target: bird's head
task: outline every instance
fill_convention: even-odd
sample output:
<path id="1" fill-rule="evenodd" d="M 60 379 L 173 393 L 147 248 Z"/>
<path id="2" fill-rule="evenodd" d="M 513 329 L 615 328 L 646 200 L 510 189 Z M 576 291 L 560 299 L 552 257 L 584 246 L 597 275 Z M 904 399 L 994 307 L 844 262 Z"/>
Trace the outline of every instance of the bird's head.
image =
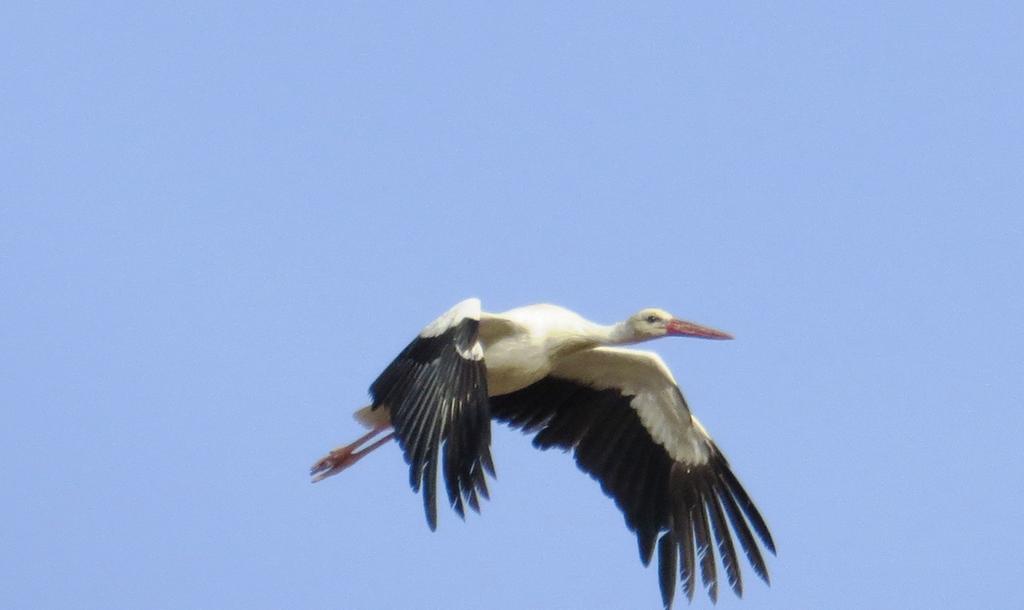
<path id="1" fill-rule="evenodd" d="M 648 308 L 640 311 L 629 318 L 626 322 L 635 340 L 641 341 L 666 336 L 680 336 L 722 340 L 733 339 L 732 335 L 715 329 L 679 319 L 666 311 L 655 308 Z"/>

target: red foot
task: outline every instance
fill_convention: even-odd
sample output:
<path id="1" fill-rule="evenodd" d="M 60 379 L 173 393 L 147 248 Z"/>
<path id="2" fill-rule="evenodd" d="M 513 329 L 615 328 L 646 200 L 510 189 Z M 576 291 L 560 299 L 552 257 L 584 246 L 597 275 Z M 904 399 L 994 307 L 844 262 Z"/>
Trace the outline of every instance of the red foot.
<path id="1" fill-rule="evenodd" d="M 374 436 L 380 433 L 385 428 L 377 428 L 349 445 L 335 449 L 313 465 L 310 471 L 313 483 L 317 482 L 338 473 L 352 465 L 369 453 L 394 437 L 393 432 L 371 444 L 362 450 L 356 451 L 358 447 Z"/>

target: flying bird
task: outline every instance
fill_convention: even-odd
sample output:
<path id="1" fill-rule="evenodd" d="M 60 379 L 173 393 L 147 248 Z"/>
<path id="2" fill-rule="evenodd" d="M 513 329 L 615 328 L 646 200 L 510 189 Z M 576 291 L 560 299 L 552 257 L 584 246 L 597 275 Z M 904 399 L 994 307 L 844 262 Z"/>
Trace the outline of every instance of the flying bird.
<path id="1" fill-rule="evenodd" d="M 770 579 L 758 542 L 774 555 L 775 545 L 764 519 L 732 471 L 727 460 L 691 411 L 667 366 L 656 353 L 618 347 L 668 336 L 732 340 L 730 334 L 679 319 L 660 309 L 644 309 L 615 325 L 598 325 L 565 308 L 548 304 L 530 305 L 495 314 L 482 311 L 479 299 L 465 299 L 425 327 L 369 387 L 373 403 L 356 411 L 355 418 L 370 431 L 349 445 L 335 449 L 312 466 L 313 483 L 336 474 L 394 438 L 410 467 L 410 485 L 422 494 L 428 525 L 433 531 L 437 524 L 436 487 L 440 470 L 451 507 L 463 517 L 466 505 L 479 512 L 480 498 L 488 498 L 487 475 L 495 476 L 490 447 L 492 418 L 532 435 L 535 448 L 571 450 L 579 467 L 598 481 L 624 514 L 626 525 L 636 535 L 643 564 L 648 566 L 657 551 L 660 590 L 665 609 L 672 605 L 678 580 L 692 601 L 699 569 L 702 583 L 713 602 L 718 598 L 717 550 L 728 584 L 741 597 L 742 581 L 736 541 L 756 574 L 767 583 Z"/>

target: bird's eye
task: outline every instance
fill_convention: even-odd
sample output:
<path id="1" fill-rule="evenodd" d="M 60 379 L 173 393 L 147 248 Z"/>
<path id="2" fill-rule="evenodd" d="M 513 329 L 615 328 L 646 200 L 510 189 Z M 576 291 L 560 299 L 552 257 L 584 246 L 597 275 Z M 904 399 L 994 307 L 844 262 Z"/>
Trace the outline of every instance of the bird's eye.
<path id="1" fill-rule="evenodd" d="M 657 316 L 655 315 L 651 315 L 646 318 L 646 322 L 652 324 L 657 322 L 661 319 Z"/>

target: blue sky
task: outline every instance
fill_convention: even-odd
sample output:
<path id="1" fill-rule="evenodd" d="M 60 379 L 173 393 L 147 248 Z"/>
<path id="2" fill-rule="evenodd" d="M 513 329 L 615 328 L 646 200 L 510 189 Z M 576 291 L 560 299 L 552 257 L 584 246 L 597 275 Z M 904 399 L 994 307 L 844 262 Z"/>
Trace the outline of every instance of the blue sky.
<path id="1" fill-rule="evenodd" d="M 718 608 L 970 608 L 1024 606 L 1021 542 L 1024 410 L 1024 210 L 1023 11 L 1016 3 L 691 3 L 484 6 L 474 3 L 104 3 L 7 5 L 0 9 L 4 93 L 0 98 L 0 377 L 3 391 L 0 606 L 11 608 L 658 608 L 657 575 L 639 564 L 635 543 L 614 506 L 565 454 L 536 452 L 520 434 L 496 427 L 493 499 L 464 523 L 442 510 L 438 532 L 429 532 L 396 447 L 384 448 L 341 476 L 312 487 L 306 469 L 323 452 L 361 433 L 351 416 L 373 378 L 424 324 L 462 297 L 479 296 L 490 311 L 547 300 L 609 323 L 649 305 L 732 332 L 734 342 L 667 341 L 655 344 L 765 515 L 779 545 L 770 589 L 749 576 L 742 602 L 723 592 Z"/>

